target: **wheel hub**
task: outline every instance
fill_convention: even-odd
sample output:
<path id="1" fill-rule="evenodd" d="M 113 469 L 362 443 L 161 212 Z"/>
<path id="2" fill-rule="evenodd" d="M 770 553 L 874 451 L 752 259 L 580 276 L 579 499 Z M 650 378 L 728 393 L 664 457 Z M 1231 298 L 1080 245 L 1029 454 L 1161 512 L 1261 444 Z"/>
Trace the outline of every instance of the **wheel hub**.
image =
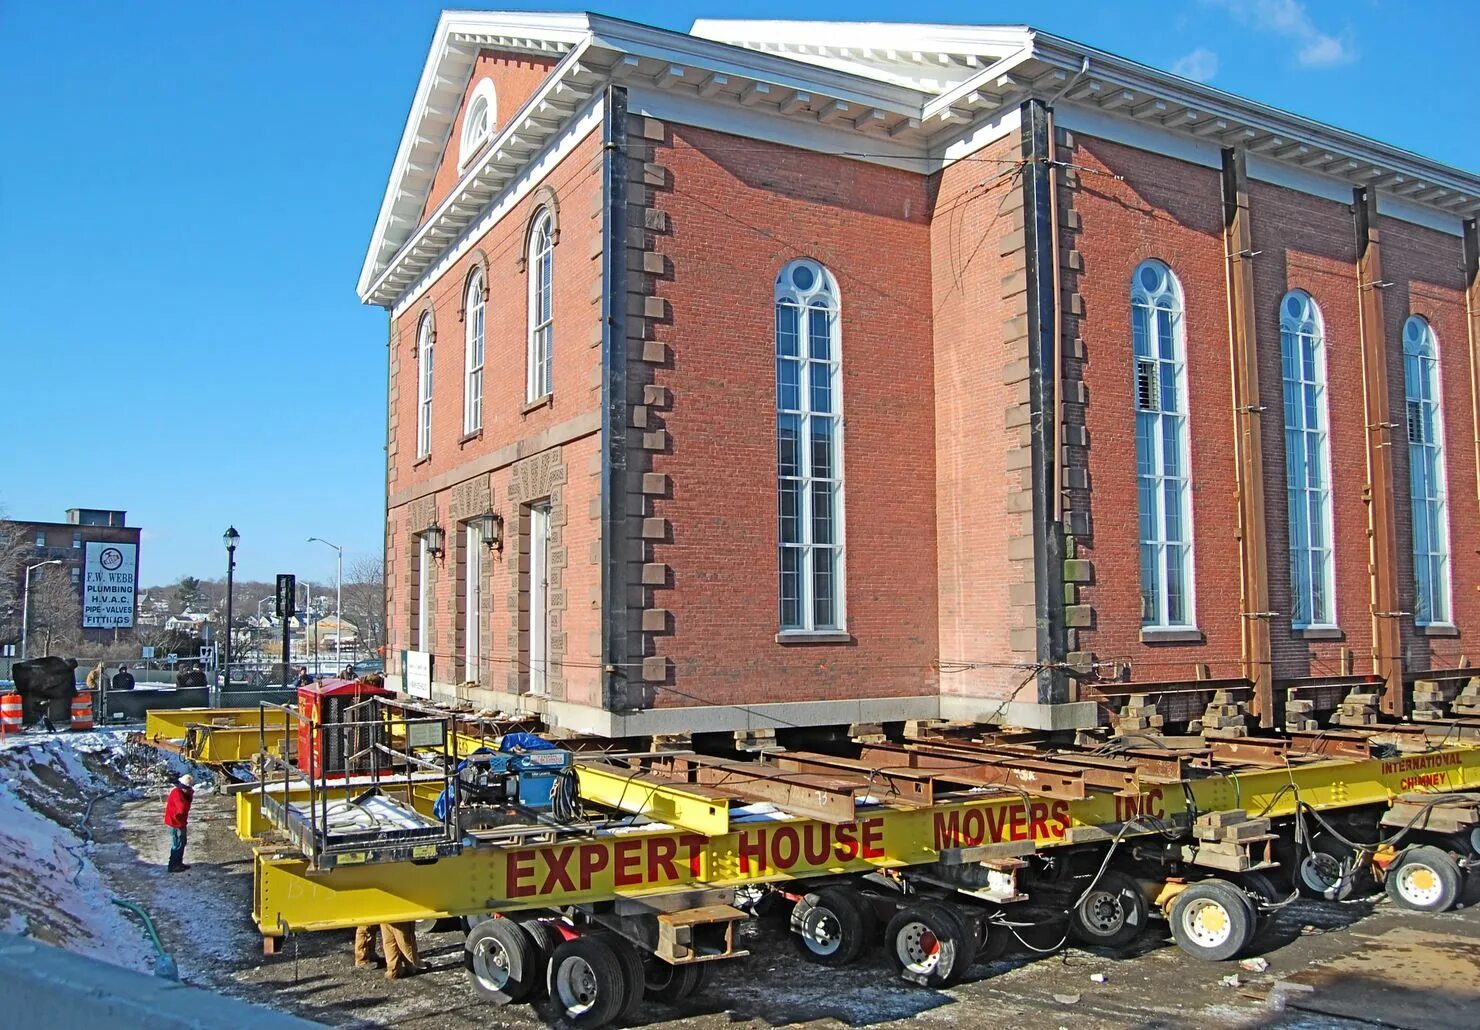
<path id="1" fill-rule="evenodd" d="M 474 969 L 479 978 L 486 984 L 497 990 L 503 989 L 509 981 L 509 957 L 507 951 L 499 941 L 486 938 L 477 943 L 473 953 Z"/>
<path id="2" fill-rule="evenodd" d="M 1088 927 L 1098 933 L 1108 935 L 1120 929 L 1124 922 L 1125 914 L 1119 899 L 1106 892 L 1097 892 L 1090 897 L 1082 908 L 1083 918 Z"/>
<path id="3" fill-rule="evenodd" d="M 1218 902 L 1205 898 L 1199 898 L 1188 903 L 1183 915 L 1183 925 L 1189 937 L 1200 946 L 1206 948 L 1218 947 L 1227 941 L 1232 929 L 1232 922 L 1227 911 Z"/>
<path id="4" fill-rule="evenodd" d="M 911 922 L 902 928 L 896 941 L 896 950 L 904 965 L 914 973 L 928 973 L 938 964 L 941 950 L 940 941 L 929 927 L 920 922 Z"/>
<path id="5" fill-rule="evenodd" d="M 590 1009 L 596 1002 L 598 993 L 595 975 L 590 965 L 582 958 L 572 957 L 562 964 L 557 982 L 557 988 L 561 1003 L 569 1013 L 578 1014 Z"/>
<path id="6" fill-rule="evenodd" d="M 829 913 L 819 912 L 804 936 L 810 949 L 818 954 L 829 955 L 836 951 L 841 943 L 841 926 L 838 920 Z"/>
<path id="7" fill-rule="evenodd" d="M 1410 863 L 1400 867 L 1398 871 L 1398 886 L 1404 897 L 1412 903 L 1425 906 L 1434 904 L 1438 901 L 1442 888 L 1438 877 L 1433 870 L 1426 866 Z"/>

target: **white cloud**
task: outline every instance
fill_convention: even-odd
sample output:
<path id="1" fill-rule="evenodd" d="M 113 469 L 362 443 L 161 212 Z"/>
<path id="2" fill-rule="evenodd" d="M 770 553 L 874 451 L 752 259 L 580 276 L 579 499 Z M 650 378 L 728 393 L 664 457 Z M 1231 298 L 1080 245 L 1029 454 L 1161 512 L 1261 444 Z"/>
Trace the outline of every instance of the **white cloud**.
<path id="1" fill-rule="evenodd" d="M 1289 40 L 1296 46 L 1296 59 L 1301 66 L 1313 68 L 1336 66 L 1354 61 L 1357 56 L 1351 30 L 1347 27 L 1334 34 L 1317 26 L 1302 0 L 1204 0 L 1205 3 L 1224 8 L 1241 21 Z"/>
<path id="2" fill-rule="evenodd" d="M 1219 59 L 1217 53 L 1205 47 L 1198 47 L 1177 60 L 1172 67 L 1173 73 L 1186 78 L 1201 82 L 1208 82 L 1216 75 L 1219 65 Z"/>

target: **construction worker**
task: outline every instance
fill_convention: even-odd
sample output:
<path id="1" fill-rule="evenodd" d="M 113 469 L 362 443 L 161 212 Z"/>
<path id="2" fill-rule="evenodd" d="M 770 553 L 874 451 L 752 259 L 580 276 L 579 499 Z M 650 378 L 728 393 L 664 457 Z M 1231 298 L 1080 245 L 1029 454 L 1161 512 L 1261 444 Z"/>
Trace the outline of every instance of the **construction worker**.
<path id="1" fill-rule="evenodd" d="M 193 776 L 184 773 L 178 780 L 168 796 L 164 816 L 164 823 L 168 828 L 171 841 L 167 871 L 172 872 L 187 871 L 190 867 L 182 862 L 187 840 L 187 829 L 190 810 L 193 800 Z"/>
<path id="2" fill-rule="evenodd" d="M 135 688 L 135 679 L 127 665 L 119 665 L 117 673 L 112 677 L 111 688 L 116 691 L 128 691 Z"/>
<path id="3" fill-rule="evenodd" d="M 104 664 L 100 659 L 95 668 L 88 673 L 85 681 L 87 691 L 95 693 L 104 686 L 106 679 L 106 672 Z"/>
<path id="4" fill-rule="evenodd" d="M 386 979 L 400 979 L 423 971 L 427 968 L 420 961 L 416 939 L 415 921 L 394 923 L 383 923 L 379 925 L 381 948 L 385 956 Z M 378 964 L 375 952 L 373 935 L 376 928 L 372 925 L 356 926 L 354 941 L 354 958 L 356 967 L 372 967 Z"/>

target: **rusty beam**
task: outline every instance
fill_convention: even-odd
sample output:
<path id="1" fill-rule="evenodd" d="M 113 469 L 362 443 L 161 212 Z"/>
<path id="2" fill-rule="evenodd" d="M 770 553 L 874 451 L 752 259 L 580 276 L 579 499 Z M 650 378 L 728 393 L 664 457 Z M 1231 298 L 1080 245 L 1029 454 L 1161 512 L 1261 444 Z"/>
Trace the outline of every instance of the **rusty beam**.
<path id="1" fill-rule="evenodd" d="M 1067 755 L 1039 750 L 1030 751 L 1014 746 L 995 747 L 990 745 L 953 741 L 949 745 L 905 737 L 905 743 L 916 749 L 934 753 L 957 755 L 967 760 L 978 759 L 999 764 L 1008 762 L 1039 771 L 1079 774 L 1089 786 L 1101 787 L 1129 795 L 1140 795 L 1139 772 L 1134 765 L 1112 758 L 1091 762 L 1081 760 L 1080 756 Z"/>
<path id="2" fill-rule="evenodd" d="M 1326 730 L 1290 733 L 1291 752 L 1324 757 L 1363 760 L 1373 757 L 1373 744 L 1370 738 L 1362 734 Z"/>
<path id="3" fill-rule="evenodd" d="M 1058 769 L 1036 770 L 1017 760 L 1003 760 L 1002 764 L 951 754 L 933 754 L 925 750 L 900 748 L 888 745 L 874 745 L 862 749 L 861 759 L 891 763 L 927 772 L 936 779 L 959 784 L 1009 787 L 1049 797 L 1078 800 L 1089 795 L 1082 773 Z"/>
<path id="4" fill-rule="evenodd" d="M 1384 714 L 1401 718 L 1404 714 L 1398 580 L 1398 557 L 1392 448 L 1405 437 L 1395 433 L 1389 399 L 1387 332 L 1382 294 L 1384 286 L 1376 191 L 1361 186 L 1353 191 L 1357 255 L 1358 315 L 1364 403 L 1367 479 L 1364 501 L 1367 505 L 1369 546 L 1369 594 L 1372 630 L 1372 668 L 1383 681 L 1380 709 Z"/>
<path id="5" fill-rule="evenodd" d="M 822 773 L 843 771 L 855 773 L 866 778 L 870 785 L 871 793 L 887 801 L 921 807 L 929 807 L 935 803 L 933 779 L 917 770 L 872 765 L 847 759 L 802 752 L 779 752 L 766 757 L 767 762 L 784 771 Z"/>
<path id="6" fill-rule="evenodd" d="M 1222 151 L 1222 185 L 1230 344 L 1237 542 L 1239 547 L 1241 638 L 1241 674 L 1254 685 L 1252 708 L 1262 727 L 1274 726 L 1273 672 L 1270 636 L 1270 613 L 1262 445 L 1262 412 L 1257 345 L 1253 247 L 1246 155 L 1242 149 L 1228 148 Z"/>
<path id="7" fill-rule="evenodd" d="M 774 803 L 790 813 L 836 824 L 852 822 L 856 815 L 855 793 L 868 790 L 868 784 L 853 778 L 845 779 L 838 775 L 794 774 L 770 767 L 760 762 L 739 762 L 694 755 L 676 755 L 671 758 L 655 760 L 652 767 L 655 771 L 667 768 L 690 783 L 724 791 L 741 799 L 762 800 Z"/>

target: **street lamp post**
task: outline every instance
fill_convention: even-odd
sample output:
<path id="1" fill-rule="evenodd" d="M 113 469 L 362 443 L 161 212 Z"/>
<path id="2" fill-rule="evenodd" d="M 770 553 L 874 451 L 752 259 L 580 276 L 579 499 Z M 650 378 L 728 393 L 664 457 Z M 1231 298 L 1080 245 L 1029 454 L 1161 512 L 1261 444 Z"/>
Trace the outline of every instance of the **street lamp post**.
<path id="1" fill-rule="evenodd" d="M 23 594 L 23 620 L 21 650 L 21 660 L 25 661 L 28 657 L 29 599 L 29 589 L 32 573 L 37 569 L 52 565 L 62 565 L 61 559 L 53 559 L 34 564 L 26 567 L 25 572 Z"/>
<path id="2" fill-rule="evenodd" d="M 342 671 L 342 646 L 343 628 L 342 605 L 342 563 L 343 551 L 341 547 L 321 538 L 315 537 L 310 537 L 307 542 L 318 542 L 330 547 L 336 551 L 336 665 L 335 675 Z"/>
<path id="3" fill-rule="evenodd" d="M 232 643 L 234 569 L 235 565 L 234 554 L 241 535 L 233 527 L 229 526 L 222 539 L 228 555 L 227 585 L 226 592 L 226 615 L 225 654 L 223 687 L 229 689 Z M 221 688 L 217 688 L 216 700 L 219 707 Z"/>

